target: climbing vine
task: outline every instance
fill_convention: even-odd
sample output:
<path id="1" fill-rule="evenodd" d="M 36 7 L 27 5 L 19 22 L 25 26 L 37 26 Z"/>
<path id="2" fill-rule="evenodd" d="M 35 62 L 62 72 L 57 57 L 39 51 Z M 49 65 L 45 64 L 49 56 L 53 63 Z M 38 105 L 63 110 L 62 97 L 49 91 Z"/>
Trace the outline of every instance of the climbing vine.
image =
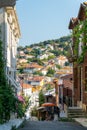
<path id="1" fill-rule="evenodd" d="M 14 111 L 15 111 L 15 105 L 14 107 L 15 103 L 14 105 L 16 99 L 15 99 L 13 91 L 11 88 L 12 87 L 8 84 L 5 73 L 5 60 L 3 59 L 5 59 L 3 55 L 3 50 L 4 50 L 2 46 L 2 42 L 0 40 L 0 123 L 3 123 L 10 119 L 10 113 Z"/>
<path id="2" fill-rule="evenodd" d="M 77 63 L 79 63 L 79 64 L 83 62 L 84 60 L 85 53 L 87 52 L 87 17 L 86 17 L 84 21 L 79 21 L 79 24 L 77 25 L 76 26 L 73 30 L 73 34 L 74 40 L 75 43 L 73 44 L 75 45 L 74 48 L 74 54 L 77 58 Z M 82 50 L 81 54 L 78 54 L 79 50 L 79 43 L 83 43 L 82 44 L 81 48 Z M 87 16 L 87 8 L 86 10 L 86 14 L 85 15 Z"/>
<path id="3" fill-rule="evenodd" d="M 11 85 L 9 85 L 7 80 L 5 72 L 6 64 L 6 63 L 3 52 L 4 52 L 3 45 L 1 41 L 0 42 L 0 124 L 1 124 L 9 120 L 11 115 L 11 113 L 17 113 L 18 118 L 19 117 L 23 117 L 27 107 L 28 107 L 28 103 L 29 99 L 24 98 L 25 103 L 24 101 L 24 103 L 19 101 L 13 90 Z"/>

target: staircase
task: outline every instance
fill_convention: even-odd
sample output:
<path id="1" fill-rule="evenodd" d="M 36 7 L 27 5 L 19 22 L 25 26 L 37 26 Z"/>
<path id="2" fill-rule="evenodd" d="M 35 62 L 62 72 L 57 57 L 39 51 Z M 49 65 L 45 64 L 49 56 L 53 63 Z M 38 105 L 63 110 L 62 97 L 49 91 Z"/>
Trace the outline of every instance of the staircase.
<path id="1" fill-rule="evenodd" d="M 69 107 L 67 111 L 67 116 L 70 118 L 75 118 L 86 117 L 86 113 L 85 112 L 82 108 L 76 107 Z"/>

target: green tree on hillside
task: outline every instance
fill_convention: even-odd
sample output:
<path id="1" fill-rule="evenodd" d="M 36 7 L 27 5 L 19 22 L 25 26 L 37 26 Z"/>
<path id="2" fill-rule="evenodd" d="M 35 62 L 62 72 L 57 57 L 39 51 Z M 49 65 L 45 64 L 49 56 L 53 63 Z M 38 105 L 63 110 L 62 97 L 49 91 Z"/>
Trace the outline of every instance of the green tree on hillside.
<path id="1" fill-rule="evenodd" d="M 55 70 L 51 68 L 49 68 L 47 74 L 47 76 L 53 76 L 55 72 Z"/>

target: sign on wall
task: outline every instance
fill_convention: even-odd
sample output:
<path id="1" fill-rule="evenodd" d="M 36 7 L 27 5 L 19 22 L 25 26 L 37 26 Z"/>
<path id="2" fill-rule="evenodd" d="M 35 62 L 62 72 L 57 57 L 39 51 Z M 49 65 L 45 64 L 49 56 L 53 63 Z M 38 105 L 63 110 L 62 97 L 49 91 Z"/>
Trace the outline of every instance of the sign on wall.
<path id="1" fill-rule="evenodd" d="M 16 2 L 16 0 L 0 0 L 0 8 L 5 7 L 11 6 L 11 7 L 15 6 Z"/>

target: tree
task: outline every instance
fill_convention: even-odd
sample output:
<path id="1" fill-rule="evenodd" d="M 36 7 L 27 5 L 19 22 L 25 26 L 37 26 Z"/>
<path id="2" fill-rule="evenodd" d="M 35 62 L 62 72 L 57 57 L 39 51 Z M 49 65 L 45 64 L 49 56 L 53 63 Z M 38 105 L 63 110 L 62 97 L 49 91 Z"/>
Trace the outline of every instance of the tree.
<path id="1" fill-rule="evenodd" d="M 47 76 L 53 76 L 55 72 L 56 71 L 51 68 L 49 68 L 47 74 Z"/>
<path id="2" fill-rule="evenodd" d="M 18 70 L 20 71 L 18 72 L 22 74 L 23 72 L 23 68 L 19 68 Z"/>
<path id="3" fill-rule="evenodd" d="M 56 67 L 59 69 L 61 69 L 61 66 L 58 64 L 56 64 Z"/>
<path id="4" fill-rule="evenodd" d="M 69 66 L 69 62 L 65 62 L 65 66 Z"/>
<path id="5" fill-rule="evenodd" d="M 48 60 L 54 59 L 56 57 L 54 55 L 50 55 L 49 57 L 48 55 Z"/>
<path id="6" fill-rule="evenodd" d="M 23 118 L 21 117 L 25 116 L 26 109 L 27 110 L 29 107 L 29 102 L 30 104 L 29 99 L 31 97 L 25 96 L 24 96 L 23 92 L 21 96 L 22 97 L 24 101 L 23 102 L 17 101 L 16 105 L 17 104 L 16 112 L 17 110 L 17 117 Z"/>
<path id="7" fill-rule="evenodd" d="M 45 99 L 42 89 L 39 93 L 39 103 L 40 107 L 45 101 Z"/>
<path id="8" fill-rule="evenodd" d="M 38 71 L 36 71 L 32 74 L 35 75 L 43 76 L 42 72 Z"/>

